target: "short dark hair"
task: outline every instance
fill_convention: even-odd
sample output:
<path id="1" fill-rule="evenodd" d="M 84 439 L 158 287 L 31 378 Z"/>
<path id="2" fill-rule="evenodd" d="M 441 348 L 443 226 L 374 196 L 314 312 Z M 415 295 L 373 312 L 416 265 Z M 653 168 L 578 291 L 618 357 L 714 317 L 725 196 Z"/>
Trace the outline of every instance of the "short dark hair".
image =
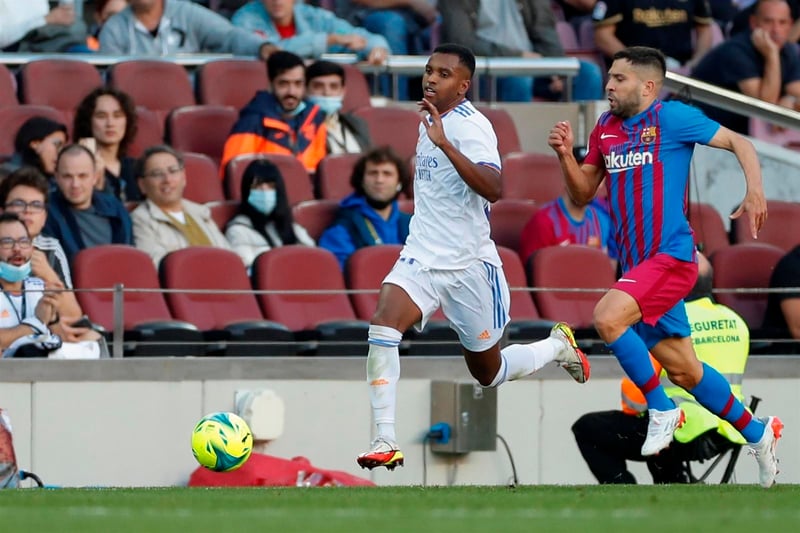
<path id="1" fill-rule="evenodd" d="M 127 153 L 127 149 L 135 137 L 138 129 L 138 117 L 134 100 L 126 93 L 114 88 L 101 86 L 96 88 L 83 98 L 77 107 L 73 123 L 73 140 L 77 141 L 82 138 L 94 136 L 92 130 L 91 119 L 97 104 L 97 100 L 102 96 L 111 96 L 118 102 L 126 118 L 126 128 L 120 143 L 118 156 L 123 158 Z"/>
<path id="2" fill-rule="evenodd" d="M 634 66 L 639 66 L 650 67 L 660 71 L 663 77 L 666 73 L 666 60 L 664 54 L 659 50 L 654 48 L 642 46 L 632 46 L 616 52 L 612 57 L 613 62 L 619 59 L 627 60 Z"/>
<path id="3" fill-rule="evenodd" d="M 401 192 L 406 192 L 410 188 L 411 180 L 408 170 L 408 165 L 390 146 L 382 146 L 371 149 L 367 152 L 356 162 L 351 175 L 350 183 L 355 192 L 359 195 L 364 196 L 364 191 L 363 184 L 367 163 L 378 164 L 388 162 L 394 164 L 398 170 L 399 182 L 401 186 Z"/>
<path id="4" fill-rule="evenodd" d="M 169 154 L 176 158 L 176 159 L 181 166 L 185 166 L 185 161 L 181 153 L 170 146 L 165 144 L 149 146 L 136 161 L 134 167 L 134 176 L 137 178 L 144 178 L 144 171 L 147 161 L 156 154 L 165 153 Z"/>
<path id="5" fill-rule="evenodd" d="M 340 64 L 324 60 L 317 60 L 306 68 L 306 83 L 308 84 L 312 79 L 323 76 L 335 75 L 340 77 L 344 86 L 346 79 L 345 70 Z"/>
<path id="6" fill-rule="evenodd" d="M 286 71 L 300 66 L 305 70 L 305 65 L 301 57 L 293 53 L 282 50 L 271 53 L 267 60 L 267 72 L 270 82 L 274 81 L 275 78 Z"/>
<path id="7" fill-rule="evenodd" d="M 33 167 L 25 166 L 16 170 L 10 174 L 0 182 L 0 207 L 4 207 L 11 191 L 18 186 L 24 186 L 32 188 L 42 193 L 46 202 L 47 202 L 49 191 L 49 184 L 48 180 L 41 171 Z"/>
<path id="8" fill-rule="evenodd" d="M 470 77 L 474 76 L 476 65 L 475 57 L 472 51 L 467 47 L 453 43 L 444 43 L 437 46 L 433 51 L 433 53 L 438 53 L 455 55 L 459 57 L 459 61 L 470 73 Z"/>
<path id="9" fill-rule="evenodd" d="M 23 164 L 33 166 L 44 171 L 40 156 L 30 145 L 34 141 L 40 141 L 52 134 L 61 131 L 67 139 L 67 126 L 61 123 L 42 116 L 35 116 L 26 120 L 19 128 L 15 136 L 14 145 L 15 150 L 21 157 Z"/>

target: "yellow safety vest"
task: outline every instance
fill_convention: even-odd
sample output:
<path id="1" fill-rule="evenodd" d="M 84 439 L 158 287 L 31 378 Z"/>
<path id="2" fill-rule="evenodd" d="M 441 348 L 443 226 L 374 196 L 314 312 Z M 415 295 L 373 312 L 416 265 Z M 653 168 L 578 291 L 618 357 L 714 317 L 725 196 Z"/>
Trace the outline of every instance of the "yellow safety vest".
<path id="1" fill-rule="evenodd" d="M 739 400 L 743 400 L 742 389 L 742 382 L 749 350 L 749 330 L 744 320 L 729 308 L 713 302 L 708 298 L 702 298 L 685 304 L 691 328 L 691 336 L 695 351 L 699 359 L 719 371 L 731 385 L 732 392 Z M 666 393 L 684 411 L 686 418 L 684 425 L 675 432 L 675 439 L 679 442 L 689 442 L 711 429 L 716 429 L 722 436 L 735 443 L 744 444 L 745 440 L 737 430 L 727 422 L 717 417 L 700 405 L 691 394 L 671 382 L 667 377 L 666 372 L 661 370 L 661 381 Z M 625 377 L 621 389 L 623 410 L 627 413 L 643 412 L 647 407 L 641 392 Z"/>

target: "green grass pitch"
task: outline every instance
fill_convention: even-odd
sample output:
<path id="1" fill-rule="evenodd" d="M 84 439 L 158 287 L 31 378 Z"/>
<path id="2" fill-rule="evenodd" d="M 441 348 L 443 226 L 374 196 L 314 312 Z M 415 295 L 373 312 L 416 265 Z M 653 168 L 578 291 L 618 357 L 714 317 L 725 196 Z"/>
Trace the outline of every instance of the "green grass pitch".
<path id="1" fill-rule="evenodd" d="M 515 531 L 600 533 L 605 532 L 725 532 L 766 533 L 776 531 L 796 531 L 800 525 L 800 485 L 779 485 L 768 490 L 752 485 L 695 485 L 649 486 L 528 486 L 515 488 L 487 487 L 279 488 L 203 489 L 195 488 L 46 489 L 7 490 L 0 492 L 0 522 L 3 531 L 94 532 L 286 532 L 329 531 L 381 533 L 388 532 L 506 532 Z"/>

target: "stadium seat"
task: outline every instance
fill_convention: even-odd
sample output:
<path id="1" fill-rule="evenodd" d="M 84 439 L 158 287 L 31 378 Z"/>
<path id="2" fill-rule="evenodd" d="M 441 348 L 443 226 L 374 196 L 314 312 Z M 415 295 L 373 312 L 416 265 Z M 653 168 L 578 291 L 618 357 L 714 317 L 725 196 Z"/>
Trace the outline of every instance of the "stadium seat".
<path id="1" fill-rule="evenodd" d="M 166 124 L 166 137 L 172 147 L 179 151 L 200 153 L 209 156 L 218 166 L 221 159 L 225 142 L 238 116 L 238 111 L 234 107 L 210 105 L 182 107 L 175 109 L 169 114 Z"/>
<path id="2" fill-rule="evenodd" d="M 368 321 L 358 320 L 345 291 L 345 283 L 336 257 L 326 249 L 297 245 L 288 245 L 272 249 L 259 255 L 254 262 L 252 269 L 253 284 L 255 289 L 270 292 L 258 293 L 258 299 L 265 317 L 284 324 L 295 333 L 298 340 L 310 341 L 309 349 L 319 355 L 363 355 L 366 351 Z M 294 294 L 290 291 L 304 291 Z"/>
<path id="3" fill-rule="evenodd" d="M 207 155 L 200 153 L 190 153 L 182 153 L 185 165 L 186 185 L 183 195 L 185 199 L 202 204 L 212 202 L 221 202 L 225 200 L 223 189 L 218 174 L 218 167 L 212 159 Z"/>
<path id="4" fill-rule="evenodd" d="M 0 64 L 0 108 L 7 106 L 15 106 L 19 104 L 17 96 L 17 84 L 14 76 L 5 65 Z"/>
<path id="5" fill-rule="evenodd" d="M 689 207 L 688 219 L 693 230 L 695 242 L 701 252 L 710 257 L 718 250 L 729 246 L 728 234 L 725 228 L 720 214 L 712 205 L 704 203 L 692 202 Z"/>
<path id="6" fill-rule="evenodd" d="M 742 288 L 749 289 L 768 289 L 771 275 L 777 263 L 785 253 L 781 248 L 765 243 L 737 244 L 718 250 L 711 258 L 714 274 L 713 285 L 715 289 L 733 289 Z M 715 293 L 715 297 L 718 302 L 731 308 L 744 318 L 751 330 L 756 330 L 762 327 L 767 304 L 768 293 L 740 293 L 723 291 Z"/>
<path id="7" fill-rule="evenodd" d="M 42 116 L 61 123 L 65 125 L 69 130 L 70 126 L 66 121 L 62 113 L 52 107 L 39 105 L 15 105 L 0 108 L 0 139 L 0 156 L 7 156 L 14 153 L 14 140 L 21 125 L 30 118 L 38 116 Z"/>
<path id="8" fill-rule="evenodd" d="M 292 208 L 293 217 L 295 222 L 303 227 L 313 239 L 317 242 L 326 228 L 333 222 L 339 209 L 339 204 L 335 200 L 307 200 L 294 205 Z"/>
<path id="9" fill-rule="evenodd" d="M 207 204 L 211 212 L 211 216 L 214 221 L 220 230 L 224 233 L 227 224 L 236 214 L 239 208 L 240 202 L 235 200 L 223 200 L 225 201 L 213 202 Z"/>
<path id="10" fill-rule="evenodd" d="M 421 120 L 421 115 L 411 109 L 395 107 L 362 107 L 355 110 L 353 114 L 365 120 L 374 146 L 391 146 L 404 161 L 415 155 Z"/>
<path id="11" fill-rule="evenodd" d="M 615 274 L 609 258 L 604 252 L 596 248 L 580 245 L 569 246 L 553 246 L 540 249 L 533 254 L 528 267 L 530 286 L 540 289 L 558 288 L 577 289 L 591 289 L 587 291 L 569 291 L 540 290 L 533 293 L 537 309 L 545 319 L 568 322 L 573 328 L 591 328 L 593 324 L 593 309 L 603 295 L 615 282 Z"/>
<path id="12" fill-rule="evenodd" d="M 542 319 L 535 305 L 527 285 L 524 267 L 516 251 L 503 246 L 498 246 L 497 250 L 503 264 L 503 268 L 510 291 L 510 316 L 511 320 L 508 326 L 509 338 L 515 341 L 533 342 L 549 336 L 554 321 Z"/>
<path id="13" fill-rule="evenodd" d="M 776 246 L 787 252 L 800 243 L 800 203 L 796 202 L 776 200 L 767 200 L 768 220 L 760 230 L 757 242 Z M 732 242 L 738 244 L 755 242 L 750 232 L 747 213 L 731 221 Z"/>
<path id="14" fill-rule="evenodd" d="M 20 95 L 23 103 L 37 105 L 47 105 L 60 111 L 71 126 L 76 108 L 86 95 L 96 88 L 103 85 L 103 81 L 99 72 L 92 64 L 82 61 L 66 59 L 42 59 L 29 62 L 22 67 L 19 73 L 20 85 Z"/>
<path id="15" fill-rule="evenodd" d="M 375 291 L 373 292 L 355 292 L 349 295 L 357 317 L 367 321 L 371 319 L 377 307 L 378 299 L 378 292 L 385 277 L 390 271 L 399 257 L 403 245 L 395 244 L 380 245 L 363 247 L 355 251 L 350 257 L 346 265 L 346 282 L 349 289 L 356 291 Z"/>
<path id="16" fill-rule="evenodd" d="M 539 205 L 546 203 L 559 197 L 565 190 L 564 182 L 559 161 L 555 155 L 525 152 L 511 154 L 503 158 L 502 170 L 503 198 L 534 200 Z"/>
<path id="17" fill-rule="evenodd" d="M 173 320 L 162 293 L 153 291 L 160 288 L 157 271 L 149 255 L 133 247 L 124 245 L 104 245 L 83 249 L 76 255 L 73 265 L 72 276 L 77 298 L 83 310 L 94 322 L 103 326 L 109 334 L 114 330 L 115 309 L 114 294 L 108 290 L 119 284 L 124 285 L 122 316 L 124 332 L 124 352 L 126 356 L 194 356 L 203 354 L 202 336 L 195 326 L 185 322 Z M 104 289 L 104 292 L 93 292 L 89 289 Z M 137 289 L 148 289 L 139 293 Z"/>
<path id="18" fill-rule="evenodd" d="M 319 197 L 323 199 L 340 200 L 353 192 L 350 182 L 351 175 L 356 163 L 363 154 L 357 153 L 346 153 L 342 154 L 329 155 L 322 159 L 319 164 L 317 170 L 317 181 Z"/>
<path id="19" fill-rule="evenodd" d="M 342 64 L 345 71 L 345 86 L 346 88 L 341 111 L 347 113 L 359 108 L 366 107 L 371 107 L 371 94 L 369 84 L 364 74 L 356 65 L 348 64 Z"/>
<path id="20" fill-rule="evenodd" d="M 489 217 L 491 229 L 491 237 L 496 244 L 519 252 L 519 242 L 522 229 L 539 208 L 532 200 L 499 199 L 492 205 Z"/>
<path id="21" fill-rule="evenodd" d="M 284 325 L 265 320 L 260 310 L 244 265 L 237 254 L 226 249 L 211 247 L 190 247 L 169 253 L 161 261 L 159 271 L 161 286 L 166 289 L 189 291 L 185 292 L 167 292 L 166 299 L 174 317 L 194 324 L 202 331 L 206 340 L 221 344 L 219 349 L 229 356 L 294 355 L 293 335 Z"/>
<path id="22" fill-rule="evenodd" d="M 413 215 L 414 213 L 414 200 L 410 198 L 401 198 L 397 200 L 400 211 Z"/>
<path id="23" fill-rule="evenodd" d="M 510 153 L 521 151 L 520 141 L 516 126 L 510 114 L 505 109 L 499 108 L 493 108 L 485 106 L 476 106 L 478 110 L 488 118 L 492 125 L 496 134 L 498 142 L 498 151 L 502 157 Z"/>
<path id="24" fill-rule="evenodd" d="M 136 109 L 137 115 L 137 132 L 132 142 L 128 148 L 128 154 L 132 157 L 140 157 L 146 148 L 164 143 L 164 135 L 163 122 L 156 112 L 140 106 Z"/>
<path id="25" fill-rule="evenodd" d="M 265 62 L 254 59 L 222 59 L 205 63 L 196 72 L 198 96 L 199 102 L 205 105 L 230 106 L 240 111 L 255 95 L 257 91 L 269 89 L 269 84 Z"/>
<path id="26" fill-rule="evenodd" d="M 234 157 L 226 166 L 225 173 L 225 189 L 227 198 L 233 200 L 241 200 L 241 183 L 244 172 L 249 164 L 254 160 L 265 157 L 278 167 L 285 183 L 287 195 L 290 207 L 300 202 L 313 199 L 313 189 L 311 179 L 302 164 L 293 156 L 278 154 L 245 154 Z"/>
<path id="27" fill-rule="evenodd" d="M 163 125 L 167 116 L 173 109 L 185 106 L 196 105 L 194 94 L 187 71 L 180 64 L 168 61 L 148 59 L 135 59 L 116 63 L 107 70 L 110 85 L 126 92 L 133 98 L 136 105 L 147 108 L 155 112 Z"/>

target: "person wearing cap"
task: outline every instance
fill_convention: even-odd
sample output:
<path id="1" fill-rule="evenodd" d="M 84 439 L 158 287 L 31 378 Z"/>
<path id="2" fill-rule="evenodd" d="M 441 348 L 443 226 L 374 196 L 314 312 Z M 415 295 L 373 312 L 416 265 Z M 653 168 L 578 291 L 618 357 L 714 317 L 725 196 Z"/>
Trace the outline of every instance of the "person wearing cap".
<path id="1" fill-rule="evenodd" d="M 212 246 L 230 250 L 231 246 L 212 218 L 209 207 L 182 198 L 186 184 L 186 176 L 183 158 L 177 151 L 167 145 L 159 145 L 148 148 L 136 163 L 135 172 L 138 184 L 146 200 L 137 206 L 131 214 L 135 246 L 149 254 L 157 267 L 164 256 L 173 251 L 193 246 Z"/>
<path id="2" fill-rule="evenodd" d="M 591 472 L 600 484 L 634 484 L 637 479 L 628 471 L 626 461 L 645 461 L 655 483 L 689 483 L 693 481 L 685 468 L 686 462 L 709 459 L 736 445 L 745 444 L 744 437 L 727 422 L 717 417 L 704 408 L 686 391 L 670 382 L 655 359 L 651 357 L 656 375 L 660 375 L 665 391 L 685 415 L 685 423 L 675 431 L 674 441 L 668 448 L 653 456 L 643 457 L 640 452 L 648 430 L 647 404 L 641 392 L 628 377 L 621 381 L 622 409 L 587 413 L 579 418 L 572 427 L 578 447 Z M 742 381 L 749 352 L 749 330 L 744 320 L 728 307 L 715 303 L 711 298 L 713 273 L 710 263 L 702 254 L 698 254 L 698 279 L 690 295 L 686 299 L 686 310 L 691 328 L 691 338 L 699 359 L 715 368 L 730 380 L 732 392 L 742 400 Z"/>
<path id="3" fill-rule="evenodd" d="M 23 166 L 30 166 L 37 169 L 50 179 L 54 175 L 59 151 L 67 142 L 67 127 L 63 124 L 41 116 L 34 116 L 25 121 L 17 131 L 14 142 L 15 151 L 10 160 L 3 165 L 3 173 L 10 173 Z"/>

